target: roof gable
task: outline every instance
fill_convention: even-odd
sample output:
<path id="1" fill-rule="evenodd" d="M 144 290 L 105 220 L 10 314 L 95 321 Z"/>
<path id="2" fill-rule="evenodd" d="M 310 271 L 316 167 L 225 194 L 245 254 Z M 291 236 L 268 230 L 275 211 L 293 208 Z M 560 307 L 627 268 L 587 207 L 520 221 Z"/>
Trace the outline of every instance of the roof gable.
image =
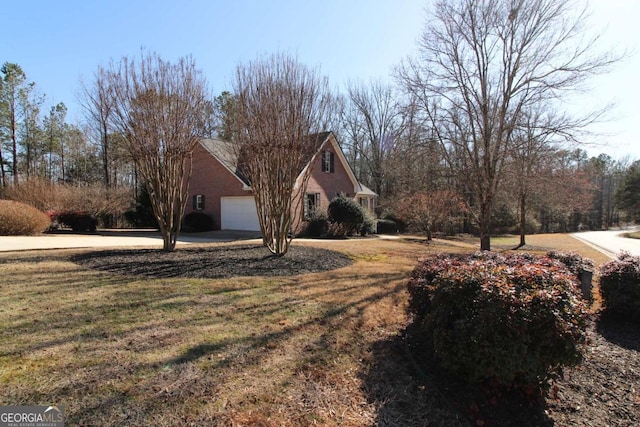
<path id="1" fill-rule="evenodd" d="M 316 147 L 312 156 L 306 163 L 305 167 L 300 171 L 297 180 L 301 177 L 316 160 L 327 145 L 331 146 L 337 157 L 347 174 L 354 188 L 354 193 L 372 192 L 359 183 L 334 134 L 330 131 L 326 131 L 321 133 L 311 134 L 308 138 L 312 139 L 312 144 Z M 199 142 L 207 152 L 215 158 L 248 189 L 250 188 L 248 180 L 244 177 L 240 171 L 238 157 L 232 142 L 215 139 L 204 139 Z"/>
<path id="2" fill-rule="evenodd" d="M 312 135 L 313 138 L 316 135 L 320 138 L 322 138 L 322 142 L 319 144 L 315 154 L 305 168 L 305 169 L 312 165 L 321 154 L 324 148 L 328 145 L 332 147 L 340 163 L 346 172 L 348 177 L 354 188 L 354 193 L 358 193 L 362 191 L 362 187 L 357 179 L 338 142 L 333 132 L 323 132 L 323 133 Z"/>
<path id="3" fill-rule="evenodd" d="M 237 179 L 242 183 L 246 190 L 250 188 L 248 182 L 238 170 L 238 158 L 231 142 L 217 139 L 204 139 L 200 141 L 200 143 L 204 149 L 220 163 Z"/>

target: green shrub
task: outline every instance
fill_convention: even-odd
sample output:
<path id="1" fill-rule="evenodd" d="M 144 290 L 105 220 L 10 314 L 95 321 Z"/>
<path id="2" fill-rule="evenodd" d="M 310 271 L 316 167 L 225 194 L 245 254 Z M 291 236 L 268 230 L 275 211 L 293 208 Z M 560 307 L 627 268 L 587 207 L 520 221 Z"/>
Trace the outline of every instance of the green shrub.
<path id="1" fill-rule="evenodd" d="M 304 235 L 311 237 L 323 237 L 327 236 L 329 229 L 329 223 L 327 213 L 319 209 L 315 209 L 317 210 L 312 211 L 307 222 L 306 227 L 304 231 Z"/>
<path id="2" fill-rule="evenodd" d="M 55 214 L 55 218 L 59 224 L 61 224 L 70 228 L 75 232 L 96 232 L 98 222 L 96 217 L 88 213 L 79 211 L 64 211 Z"/>
<path id="3" fill-rule="evenodd" d="M 640 321 L 640 257 L 623 252 L 619 256 L 617 260 L 610 261 L 600 267 L 600 289 L 606 313 L 614 316 L 621 317 L 637 321 Z"/>
<path id="4" fill-rule="evenodd" d="M 184 230 L 190 232 L 201 232 L 210 231 L 214 229 L 214 222 L 212 217 L 204 213 L 200 212 L 191 212 L 184 216 L 183 225 L 184 223 Z"/>
<path id="5" fill-rule="evenodd" d="M 0 200 L 0 235 L 34 235 L 45 231 L 51 223 L 51 219 L 44 213 L 32 206 L 19 202 L 7 200 Z"/>
<path id="6" fill-rule="evenodd" d="M 414 270 L 408 286 L 410 297 L 409 309 L 413 316 L 418 333 L 424 338 L 445 369 L 472 382 L 490 381 L 503 386 L 514 385 L 544 387 L 549 379 L 560 373 L 563 366 L 576 365 L 581 361 L 588 315 L 586 306 L 574 277 L 561 263 L 548 257 L 539 257 L 528 254 L 517 254 L 506 256 L 494 253 L 479 253 L 471 255 L 444 255 L 424 260 Z"/>
<path id="7" fill-rule="evenodd" d="M 335 230 L 336 235 L 344 235 L 342 236 L 352 235 L 356 232 L 359 232 L 367 219 L 367 215 L 364 209 L 353 199 L 349 198 L 344 195 L 339 195 L 330 202 L 328 209 L 328 217 L 329 221 L 337 226 Z"/>
<path id="8" fill-rule="evenodd" d="M 400 230 L 400 226 L 395 220 L 391 219 L 379 219 L 377 222 L 377 230 L 378 234 L 398 234 Z"/>
<path id="9" fill-rule="evenodd" d="M 366 214 L 365 213 L 365 218 L 363 223 L 361 224 L 360 228 L 360 232 L 361 236 L 365 236 L 367 235 L 376 233 L 376 222 L 370 215 Z"/>
<path id="10" fill-rule="evenodd" d="M 153 211 L 149 193 L 145 185 L 142 185 L 138 194 L 134 208 L 126 211 L 124 214 L 127 221 L 132 227 L 141 228 L 159 228 L 159 225 Z"/>

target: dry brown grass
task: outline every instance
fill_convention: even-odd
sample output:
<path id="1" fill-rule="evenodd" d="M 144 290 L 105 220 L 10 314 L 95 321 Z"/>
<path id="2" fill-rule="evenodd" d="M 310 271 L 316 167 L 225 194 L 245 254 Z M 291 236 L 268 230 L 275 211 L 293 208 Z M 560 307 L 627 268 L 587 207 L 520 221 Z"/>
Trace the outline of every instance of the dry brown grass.
<path id="1" fill-rule="evenodd" d="M 640 239 L 640 232 L 628 232 L 630 233 L 625 233 L 624 236 L 628 238 Z"/>
<path id="2" fill-rule="evenodd" d="M 64 404 L 69 425 L 142 425 L 309 426 L 423 425 L 430 420 L 449 425 L 465 425 L 465 421 L 437 390 L 412 380 L 415 373 L 396 337 L 406 327 L 406 279 L 419 258 L 433 252 L 470 250 L 465 244 L 437 241 L 429 245 L 419 241 L 367 239 L 359 240 L 296 243 L 333 249 L 351 255 L 354 264 L 334 271 L 289 277 L 242 277 L 219 280 L 195 279 L 146 279 L 121 277 L 84 269 L 68 260 L 75 250 L 0 254 L 0 404 Z M 555 235 L 542 244 L 589 254 L 591 249 L 572 238 Z"/>

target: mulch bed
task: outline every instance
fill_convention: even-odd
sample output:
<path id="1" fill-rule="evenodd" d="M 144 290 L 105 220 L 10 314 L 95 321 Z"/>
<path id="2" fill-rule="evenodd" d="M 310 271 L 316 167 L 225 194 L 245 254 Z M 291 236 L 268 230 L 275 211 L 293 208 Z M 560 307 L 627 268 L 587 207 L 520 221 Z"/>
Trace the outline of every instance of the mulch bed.
<path id="1" fill-rule="evenodd" d="M 563 377 L 553 382 L 548 395 L 544 397 L 536 393 L 528 394 L 521 391 L 498 389 L 488 384 L 471 384 L 448 375 L 438 367 L 437 361 L 423 357 L 430 352 L 412 334 L 411 326 L 407 331 L 408 347 L 404 350 L 416 365 L 416 378 L 427 387 L 435 386 L 442 394 L 444 400 L 454 407 L 471 425 L 492 426 L 640 426 L 640 325 L 614 319 L 599 320 L 588 332 L 589 342 L 583 363 L 577 367 L 565 369 Z"/>
<path id="2" fill-rule="evenodd" d="M 260 245 L 225 245 L 221 246 L 179 248 L 171 252 L 154 249 L 130 249 L 95 251 L 72 256 L 72 261 L 88 268 L 129 276 L 140 276 L 156 278 L 173 278 L 177 277 L 194 278 L 225 278 L 243 276 L 290 276 L 336 269 L 350 265 L 353 261 L 346 255 L 332 250 L 302 246 L 291 246 L 288 253 L 281 257 L 276 257 L 266 248 Z"/>

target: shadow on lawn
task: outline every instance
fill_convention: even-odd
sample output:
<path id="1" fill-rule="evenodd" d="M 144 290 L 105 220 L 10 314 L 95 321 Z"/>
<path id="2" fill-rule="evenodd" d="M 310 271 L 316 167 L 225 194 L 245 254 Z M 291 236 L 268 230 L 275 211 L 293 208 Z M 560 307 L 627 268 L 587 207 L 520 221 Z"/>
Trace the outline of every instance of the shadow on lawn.
<path id="1" fill-rule="evenodd" d="M 551 426 L 555 423 L 545 414 L 545 404 L 543 398 L 532 399 L 519 393 L 502 391 L 480 384 L 470 384 L 446 373 L 435 360 L 429 357 L 420 357 L 420 354 L 429 354 L 424 344 L 415 343 L 410 325 L 402 334 L 375 343 L 372 350 L 373 360 L 371 367 L 364 377 L 365 387 L 370 400 L 379 406 L 377 424 L 384 426 L 474 426 Z"/>

